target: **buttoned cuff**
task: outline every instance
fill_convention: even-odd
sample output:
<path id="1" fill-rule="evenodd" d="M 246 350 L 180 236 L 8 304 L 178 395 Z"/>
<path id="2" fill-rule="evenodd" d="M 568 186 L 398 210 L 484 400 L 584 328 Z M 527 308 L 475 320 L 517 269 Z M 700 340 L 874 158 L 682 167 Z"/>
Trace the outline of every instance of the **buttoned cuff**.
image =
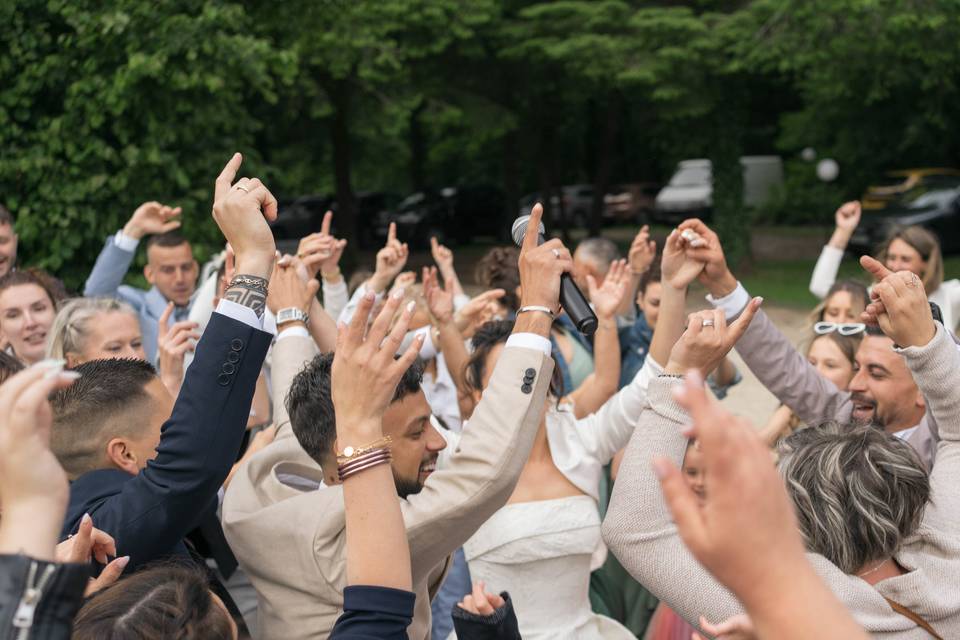
<path id="1" fill-rule="evenodd" d="M 138 248 L 139 240 L 124 234 L 122 230 L 119 230 L 114 237 L 114 243 L 117 248 L 129 252 L 134 252 Z"/>
<path id="2" fill-rule="evenodd" d="M 263 319 L 256 314 L 251 308 L 225 299 L 221 299 L 217 307 L 216 312 L 242 323 L 246 324 L 254 329 L 263 330 Z"/>
<path id="3" fill-rule="evenodd" d="M 542 351 L 548 357 L 552 355 L 552 345 L 549 340 L 537 334 L 524 332 L 510 334 L 506 342 L 506 346 L 520 347 Z"/>
<path id="4" fill-rule="evenodd" d="M 289 326 L 279 331 L 276 340 L 278 342 L 286 338 L 293 337 L 298 337 L 309 338 L 310 336 L 305 326 L 293 325 L 293 326 Z"/>
<path id="5" fill-rule="evenodd" d="M 727 320 L 737 317 L 746 307 L 751 298 L 742 284 L 738 280 L 737 287 L 730 294 L 718 299 L 708 294 L 706 297 L 707 301 L 716 308 L 721 309 L 724 313 Z"/>

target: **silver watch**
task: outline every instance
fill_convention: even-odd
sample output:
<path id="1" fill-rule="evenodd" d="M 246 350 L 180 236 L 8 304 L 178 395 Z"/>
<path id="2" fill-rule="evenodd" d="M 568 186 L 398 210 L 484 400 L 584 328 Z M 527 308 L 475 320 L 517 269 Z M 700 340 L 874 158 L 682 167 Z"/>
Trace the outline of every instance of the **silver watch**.
<path id="1" fill-rule="evenodd" d="M 300 309 L 295 307 L 290 307 L 279 310 L 276 315 L 276 322 L 278 326 L 288 322 L 301 321 L 305 324 L 308 322 L 309 316 Z"/>

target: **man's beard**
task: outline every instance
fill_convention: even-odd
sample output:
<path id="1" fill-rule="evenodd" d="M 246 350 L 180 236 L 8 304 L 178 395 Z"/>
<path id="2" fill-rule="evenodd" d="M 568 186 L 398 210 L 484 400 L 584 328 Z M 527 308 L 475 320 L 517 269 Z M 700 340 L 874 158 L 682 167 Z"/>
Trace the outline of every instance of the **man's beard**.
<path id="1" fill-rule="evenodd" d="M 396 489 L 398 496 L 405 499 L 412 495 L 418 494 L 422 490 L 423 486 L 419 481 L 419 478 L 412 480 L 400 477 L 396 472 L 393 473 Z"/>
<path id="2" fill-rule="evenodd" d="M 866 426 L 870 425 L 875 426 L 881 429 L 885 428 L 885 421 L 879 412 L 877 402 L 860 393 L 853 393 L 851 396 L 851 402 L 855 405 L 868 405 L 872 407 L 872 412 L 869 418 L 853 418 L 854 422 L 862 426 Z"/>

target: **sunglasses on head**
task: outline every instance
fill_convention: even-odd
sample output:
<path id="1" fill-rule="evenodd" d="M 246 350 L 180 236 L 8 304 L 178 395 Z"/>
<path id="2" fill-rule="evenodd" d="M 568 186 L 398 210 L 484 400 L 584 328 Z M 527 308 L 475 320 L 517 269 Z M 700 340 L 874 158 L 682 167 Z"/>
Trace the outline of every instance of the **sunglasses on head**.
<path id="1" fill-rule="evenodd" d="M 824 335 L 835 331 L 843 336 L 848 336 L 857 334 L 865 331 L 866 327 L 865 323 L 838 323 L 822 321 L 816 323 L 813 328 L 816 335 Z"/>

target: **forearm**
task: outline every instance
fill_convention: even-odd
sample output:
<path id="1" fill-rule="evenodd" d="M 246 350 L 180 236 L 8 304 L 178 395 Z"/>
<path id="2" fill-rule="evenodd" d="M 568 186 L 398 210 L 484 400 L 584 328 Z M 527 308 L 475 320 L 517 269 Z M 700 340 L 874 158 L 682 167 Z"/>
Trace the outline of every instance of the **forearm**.
<path id="1" fill-rule="evenodd" d="M 346 307 L 350 299 L 346 283 L 338 269 L 336 277 L 329 277 L 321 274 L 322 280 L 323 308 L 332 320 L 336 320 Z"/>
<path id="2" fill-rule="evenodd" d="M 639 284 L 643 274 L 631 271 L 628 277 L 627 290 L 625 295 L 617 311 L 617 316 L 624 316 L 635 317 L 633 310 L 635 306 Z"/>
<path id="3" fill-rule="evenodd" d="M 927 411 L 932 414 L 938 425 L 940 439 L 960 441 L 960 424 L 957 419 L 960 414 L 960 386 L 956 381 L 956 373 L 960 368 L 960 351 L 951 338 L 948 331 L 936 322 L 936 332 L 933 339 L 927 345 L 896 349 L 904 356 L 916 382 L 927 403 Z"/>
<path id="4" fill-rule="evenodd" d="M 273 362 L 270 370 L 271 378 L 271 388 L 273 411 L 273 422 L 278 430 L 278 438 L 283 431 L 289 430 L 289 419 L 286 407 L 286 400 L 288 392 L 294 378 L 314 356 L 316 352 L 316 346 L 311 337 L 296 334 L 284 335 L 282 331 L 276 341 L 273 348 Z"/>
<path id="5" fill-rule="evenodd" d="M 84 296 L 111 296 L 115 295 L 123 280 L 134 258 L 137 244 L 136 239 L 127 244 L 127 250 L 116 245 L 116 236 L 112 236 L 107 239 L 104 247 L 98 257 L 84 287 Z"/>
<path id="6" fill-rule="evenodd" d="M 667 283 L 663 283 L 660 311 L 654 332 L 649 354 L 658 363 L 666 365 L 674 345 L 683 333 L 685 328 L 685 318 L 686 288 L 680 289 L 671 286 Z"/>
<path id="7" fill-rule="evenodd" d="M 411 590 L 412 584 L 410 549 L 391 471 L 389 464 L 382 464 L 351 476 L 343 482 L 343 494 L 345 506 L 347 585 L 373 585 L 405 590 Z"/>
<path id="8" fill-rule="evenodd" d="M 464 291 L 454 266 L 450 266 L 449 268 L 444 268 L 441 272 L 445 286 L 448 291 L 452 290 L 454 296 L 461 296 L 465 295 Z"/>
<path id="9" fill-rule="evenodd" d="M 836 227 L 828 242 L 829 246 L 842 250 L 846 249 L 852 236 L 853 231 L 839 228 L 841 227 Z"/>
<path id="10" fill-rule="evenodd" d="M 821 299 L 824 299 L 835 282 L 843 256 L 843 247 L 839 248 L 829 244 L 823 248 L 814 268 L 811 278 L 809 289 L 814 295 Z"/>
<path id="11" fill-rule="evenodd" d="M 594 338 L 594 371 L 577 390 L 570 394 L 570 399 L 574 402 L 575 417 L 579 419 L 597 411 L 617 390 L 620 374 L 620 348 L 615 318 L 601 318 Z"/>
<path id="12" fill-rule="evenodd" d="M 466 349 L 463 338 L 453 321 L 440 324 L 439 329 L 439 348 L 444 357 L 447 369 L 457 388 L 461 392 L 466 388 L 465 381 L 465 371 L 469 356 Z"/>
<path id="13" fill-rule="evenodd" d="M 22 554 L 38 560 L 55 562 L 55 549 L 58 542 L 66 508 L 67 496 L 63 495 L 60 499 L 52 497 L 22 501 L 9 499 L 3 506 L 2 518 L 0 518 L 0 554 L 14 555 Z"/>
<path id="14" fill-rule="evenodd" d="M 309 324 L 308 329 L 311 336 L 321 352 L 330 352 L 335 349 L 337 337 L 337 328 L 335 323 L 330 315 L 325 310 L 318 300 L 314 298 L 311 303 L 311 307 L 309 315 Z"/>

